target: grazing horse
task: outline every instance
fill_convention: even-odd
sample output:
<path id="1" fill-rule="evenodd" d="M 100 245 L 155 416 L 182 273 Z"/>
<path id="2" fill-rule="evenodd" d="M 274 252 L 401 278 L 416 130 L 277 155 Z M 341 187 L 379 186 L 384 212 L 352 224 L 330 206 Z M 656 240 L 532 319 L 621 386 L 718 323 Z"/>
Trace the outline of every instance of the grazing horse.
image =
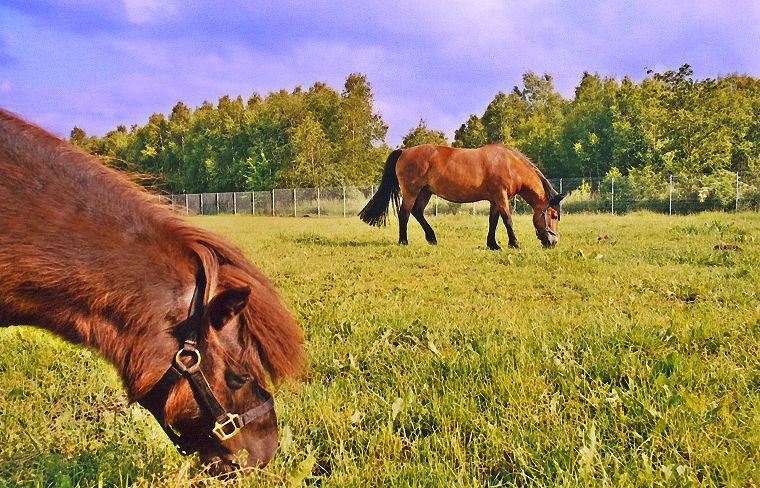
<path id="1" fill-rule="evenodd" d="M 487 239 L 487 248 L 495 250 L 500 249 L 495 237 L 499 216 L 504 221 L 509 239 L 509 246 L 515 248 L 519 247 L 513 228 L 512 216 L 509 207 L 509 199 L 516 194 L 520 194 L 533 209 L 533 221 L 537 237 L 545 247 L 552 247 L 559 241 L 558 224 L 560 217 L 560 202 L 566 195 L 557 193 L 538 168 L 517 150 L 496 143 L 475 149 L 462 149 L 445 146 L 423 145 L 393 151 L 386 161 L 381 182 L 375 194 L 359 214 L 364 222 L 377 226 L 385 225 L 390 201 L 398 211 L 399 225 L 399 244 L 407 245 L 407 224 L 411 213 L 423 227 L 427 241 L 431 244 L 438 243 L 434 231 L 424 217 L 424 210 L 433 194 L 453 202 L 462 203 L 486 200 L 490 202 L 489 229 Z M 399 191 L 401 195 L 401 202 L 399 206 Z"/>
<path id="2" fill-rule="evenodd" d="M 247 450 L 246 466 L 262 466 L 269 461 L 277 445 L 277 426 L 272 397 L 265 387 L 298 374 L 303 362 L 303 336 L 300 328 L 281 303 L 273 286 L 234 246 L 212 233 L 191 225 L 100 160 L 0 108 L 0 326 L 24 324 L 42 327 L 72 342 L 95 349 L 115 366 L 132 401 L 137 401 L 153 414 L 182 454 L 197 452 L 216 474 L 232 471 L 240 450 Z"/>

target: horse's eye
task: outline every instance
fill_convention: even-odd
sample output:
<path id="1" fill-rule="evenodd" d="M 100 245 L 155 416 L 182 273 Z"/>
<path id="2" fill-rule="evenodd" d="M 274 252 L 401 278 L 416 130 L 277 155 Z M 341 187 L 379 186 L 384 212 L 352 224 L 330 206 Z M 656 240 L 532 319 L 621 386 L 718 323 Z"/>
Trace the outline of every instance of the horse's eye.
<path id="1" fill-rule="evenodd" d="M 228 370 L 225 373 L 225 380 L 227 384 L 231 389 L 236 390 L 241 388 L 249 379 L 243 376 L 241 376 L 232 371 Z"/>

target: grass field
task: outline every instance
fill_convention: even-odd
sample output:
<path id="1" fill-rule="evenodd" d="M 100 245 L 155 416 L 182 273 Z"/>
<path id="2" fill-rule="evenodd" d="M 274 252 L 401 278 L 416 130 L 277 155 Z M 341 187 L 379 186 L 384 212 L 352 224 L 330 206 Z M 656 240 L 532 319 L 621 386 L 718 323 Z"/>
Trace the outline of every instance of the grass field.
<path id="1" fill-rule="evenodd" d="M 714 213 L 675 217 L 644 213 L 621 216 L 570 214 L 563 218 L 558 248 L 542 250 L 526 216 L 516 218 L 516 232 L 523 248 L 493 252 L 485 250 L 486 219 L 464 216 L 431 218 L 441 244 L 428 247 L 417 223 L 410 225 L 410 246 L 396 246 L 396 226 L 372 229 L 356 219 L 237 217 L 194 217 L 193 222 L 230 237 L 274 282 L 305 330 L 310 366 L 300 383 L 284 386 L 276 393 L 281 445 L 270 466 L 226 485 L 416 486 L 587 485 L 636 486 L 760 486 L 760 215 Z M 199 470 L 197 460 L 180 458 L 153 419 L 138 406 L 129 406 L 114 370 L 92 352 L 65 343 L 44 332 L 22 327 L 0 330 L 0 437 L 0 485 L 75 486 L 186 486 L 190 483 L 222 485 Z M 715 250 L 718 244 L 733 244 L 741 250 Z M 497 237 L 507 244 L 502 227 Z"/>

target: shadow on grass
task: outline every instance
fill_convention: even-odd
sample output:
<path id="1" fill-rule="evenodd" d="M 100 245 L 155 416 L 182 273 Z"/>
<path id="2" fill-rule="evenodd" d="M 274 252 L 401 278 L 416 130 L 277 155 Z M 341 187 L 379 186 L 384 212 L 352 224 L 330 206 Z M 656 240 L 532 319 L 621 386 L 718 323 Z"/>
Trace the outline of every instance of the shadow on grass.
<path id="1" fill-rule="evenodd" d="M 373 240 L 369 241 L 349 240 L 337 238 L 329 238 L 314 234 L 308 234 L 290 238 L 284 238 L 292 242 L 301 245 L 310 245 L 328 247 L 361 248 L 362 247 L 386 247 L 396 245 L 396 242 L 385 240 Z"/>

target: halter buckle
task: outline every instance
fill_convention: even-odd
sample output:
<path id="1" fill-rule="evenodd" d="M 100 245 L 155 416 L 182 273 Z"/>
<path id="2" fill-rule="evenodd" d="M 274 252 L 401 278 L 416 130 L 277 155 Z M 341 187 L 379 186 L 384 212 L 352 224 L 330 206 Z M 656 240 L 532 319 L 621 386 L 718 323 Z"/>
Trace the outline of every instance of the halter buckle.
<path id="1" fill-rule="evenodd" d="M 223 420 L 222 422 L 216 421 L 212 431 L 220 441 L 224 441 L 236 435 L 240 431 L 243 426 L 240 421 L 240 417 L 238 414 L 230 413 L 226 413 L 227 419 Z"/>
<path id="2" fill-rule="evenodd" d="M 175 367 L 182 373 L 187 373 L 191 374 L 194 373 L 200 369 L 201 355 L 197 348 L 190 342 L 186 342 L 182 348 L 176 354 L 174 360 Z M 194 356 L 194 360 L 188 365 L 181 360 L 182 356 Z"/>

